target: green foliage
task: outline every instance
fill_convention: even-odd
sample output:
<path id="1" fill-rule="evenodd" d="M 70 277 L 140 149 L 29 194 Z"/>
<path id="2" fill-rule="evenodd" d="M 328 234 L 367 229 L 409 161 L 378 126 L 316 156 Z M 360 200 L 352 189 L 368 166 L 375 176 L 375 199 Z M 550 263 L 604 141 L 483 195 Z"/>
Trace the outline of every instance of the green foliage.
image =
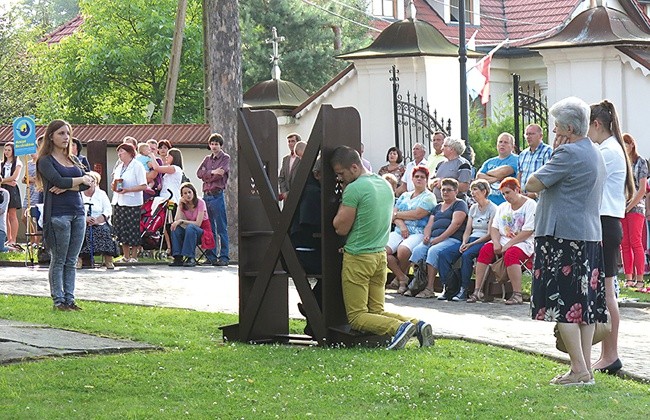
<path id="1" fill-rule="evenodd" d="M 484 161 L 497 155 L 496 144 L 497 138 L 501 133 L 506 132 L 514 134 L 514 121 L 512 101 L 511 98 L 505 98 L 496 104 L 493 108 L 493 117 L 485 122 L 483 117 L 476 108 L 470 109 L 469 122 L 469 137 L 470 143 L 476 155 L 474 167 L 480 168 Z"/>
<path id="2" fill-rule="evenodd" d="M 438 340 L 433 348 L 421 349 L 412 341 L 404 351 L 392 352 L 379 349 L 340 349 L 223 343 L 217 326 L 235 323 L 237 316 L 180 310 L 81 301 L 83 312 L 53 312 L 50 299 L 0 295 L 0 318 L 25 321 L 108 336 L 134 339 L 163 347 L 160 351 L 134 352 L 107 355 L 71 356 L 3 366 L 0 382 L 0 409 L 4 418 L 99 419 L 128 418 L 306 418 L 486 418 L 603 418 L 615 414 L 621 418 L 646 418 L 650 405 L 649 385 L 596 373 L 596 385 L 592 387 L 552 387 L 547 382 L 556 374 L 567 370 L 567 366 L 542 357 L 485 345 L 454 340 Z M 289 327 L 295 333 L 303 324 L 293 321 Z"/>
<path id="3" fill-rule="evenodd" d="M 243 90 L 247 90 L 258 82 L 270 79 L 271 66 L 266 58 L 271 55 L 271 47 L 264 42 L 271 37 L 271 27 L 276 27 L 279 35 L 285 37 L 286 41 L 280 43 L 282 79 L 294 82 L 311 94 L 328 82 L 328 80 L 350 63 L 333 58 L 337 55 L 367 46 L 371 41 L 367 29 L 321 10 L 314 6 L 295 0 L 240 0 L 240 19 L 242 36 Z M 363 24 L 368 24 L 368 18 L 357 9 L 364 9 L 364 3 L 357 0 L 345 0 L 350 7 L 341 6 L 340 1 L 318 1 L 314 2 L 336 14 Z M 341 50 L 334 50 L 334 27 L 341 27 L 342 43 Z"/>
<path id="4" fill-rule="evenodd" d="M 21 0 L 15 5 L 14 9 L 15 13 L 19 16 L 25 25 L 30 28 L 35 29 L 42 35 L 50 31 L 73 18 L 79 13 L 79 0 Z"/>
<path id="5" fill-rule="evenodd" d="M 34 57 L 27 50 L 27 45 L 34 36 L 34 31 L 20 27 L 14 13 L 0 13 L 0 124 L 11 124 L 15 117 L 34 114 L 37 101 L 40 81 L 34 70 Z"/>
<path id="6" fill-rule="evenodd" d="M 54 118 L 63 118 L 73 123 L 147 123 L 160 121 L 162 109 L 175 21 L 177 0 L 115 0 L 110 2 L 81 0 L 80 5 L 85 21 L 81 30 L 54 46 L 34 45 L 31 52 L 38 57 L 37 69 L 45 84 L 36 114 L 42 124 Z M 274 25 L 287 40 L 280 45 L 282 78 L 296 83 L 309 92 L 316 91 L 348 63 L 333 58 L 337 54 L 369 44 L 367 29 L 326 13 L 313 6 L 294 0 L 240 0 L 240 22 L 242 37 L 243 87 L 245 91 L 257 83 L 269 79 L 271 68 L 268 59 L 272 47 L 264 42 L 271 37 L 271 29 Z M 199 123 L 204 121 L 202 0 L 189 0 L 174 115 L 174 123 Z M 368 22 L 361 12 L 341 6 L 340 2 L 316 1 L 322 6 L 356 21 Z M 342 51 L 335 51 L 333 26 L 340 26 L 342 31 Z M 364 6 L 356 0 L 345 0 L 362 10 Z"/>
<path id="7" fill-rule="evenodd" d="M 44 122 L 54 118 L 63 118 L 74 123 L 147 123 L 159 120 L 164 94 L 174 28 L 177 0 L 136 0 L 107 2 L 83 1 L 80 6 L 85 19 L 82 30 L 50 48 L 36 47 L 47 85 L 38 115 Z M 189 0 L 184 36 L 181 72 L 178 83 L 174 123 L 203 122 L 202 68 L 202 14 L 199 0 Z"/>

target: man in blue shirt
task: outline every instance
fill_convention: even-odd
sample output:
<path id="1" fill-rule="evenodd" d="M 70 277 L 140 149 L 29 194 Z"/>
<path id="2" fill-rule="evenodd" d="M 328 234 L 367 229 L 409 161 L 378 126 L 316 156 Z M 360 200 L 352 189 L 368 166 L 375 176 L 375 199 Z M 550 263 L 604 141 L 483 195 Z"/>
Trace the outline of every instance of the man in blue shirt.
<path id="1" fill-rule="evenodd" d="M 526 139 L 529 146 L 519 154 L 518 163 L 518 173 L 517 177 L 523 188 L 531 175 L 540 168 L 550 159 L 553 149 L 547 144 L 543 142 L 543 129 L 537 124 L 531 124 L 526 127 L 525 132 Z M 537 193 L 523 191 L 524 194 L 530 198 L 537 199 Z"/>
<path id="2" fill-rule="evenodd" d="M 507 177 L 517 177 L 518 165 L 518 156 L 513 153 L 514 149 L 514 137 L 510 133 L 504 132 L 499 135 L 497 141 L 497 146 L 498 156 L 489 159 L 484 162 L 479 171 L 476 178 L 487 180 L 491 186 L 491 192 L 488 198 L 497 205 L 501 204 L 505 201 L 499 189 L 499 186 L 502 180 Z"/>

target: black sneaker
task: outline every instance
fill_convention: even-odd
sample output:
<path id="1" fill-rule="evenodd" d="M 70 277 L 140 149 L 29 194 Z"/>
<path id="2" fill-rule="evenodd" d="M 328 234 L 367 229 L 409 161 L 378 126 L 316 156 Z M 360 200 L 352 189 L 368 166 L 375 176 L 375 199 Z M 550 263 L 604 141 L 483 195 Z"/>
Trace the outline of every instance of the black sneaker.
<path id="1" fill-rule="evenodd" d="M 217 260 L 217 262 L 213 265 L 218 266 L 227 266 L 229 265 L 229 261 L 223 258 L 221 258 Z"/>
<path id="2" fill-rule="evenodd" d="M 387 348 L 389 350 L 396 350 L 403 349 L 412 336 L 416 333 L 417 328 L 413 323 L 409 322 L 405 322 L 401 324 L 396 333 L 389 344 Z"/>
<path id="3" fill-rule="evenodd" d="M 434 339 L 432 331 L 432 325 L 424 321 L 419 321 L 416 325 L 416 336 L 419 342 L 421 347 L 428 347 L 434 344 Z"/>
<path id="4" fill-rule="evenodd" d="M 190 257 L 186 259 L 186 260 L 182 265 L 185 267 L 195 267 L 196 265 L 196 260 L 197 259 Z"/>
<path id="5" fill-rule="evenodd" d="M 174 256 L 173 258 L 173 262 L 168 265 L 174 267 L 179 267 L 184 265 L 182 256 Z"/>

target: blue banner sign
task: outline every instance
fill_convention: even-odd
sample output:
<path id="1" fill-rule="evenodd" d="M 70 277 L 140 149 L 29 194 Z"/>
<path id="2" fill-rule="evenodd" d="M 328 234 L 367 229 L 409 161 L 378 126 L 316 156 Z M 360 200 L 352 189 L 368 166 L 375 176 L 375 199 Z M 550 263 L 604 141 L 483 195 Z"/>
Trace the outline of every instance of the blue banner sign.
<path id="1" fill-rule="evenodd" d="M 25 116 L 14 119 L 13 124 L 13 134 L 14 140 L 15 156 L 21 156 L 36 153 L 37 148 L 36 143 L 36 125 L 34 119 L 28 116 Z"/>

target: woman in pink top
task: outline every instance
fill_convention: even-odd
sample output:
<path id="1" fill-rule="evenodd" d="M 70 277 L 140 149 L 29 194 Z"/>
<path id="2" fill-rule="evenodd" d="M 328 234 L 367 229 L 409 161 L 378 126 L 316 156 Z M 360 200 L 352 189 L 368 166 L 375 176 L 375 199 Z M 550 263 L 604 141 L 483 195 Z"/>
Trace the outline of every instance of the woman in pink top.
<path id="1" fill-rule="evenodd" d="M 174 260 L 169 266 L 180 266 L 191 267 L 196 266 L 196 246 L 200 244 L 203 249 L 211 249 L 215 246 L 213 233 L 209 221 L 205 202 L 197 196 L 195 187 L 190 183 L 183 183 L 180 189 L 180 204 L 174 221 L 171 225 L 172 247 L 172 253 Z"/>

